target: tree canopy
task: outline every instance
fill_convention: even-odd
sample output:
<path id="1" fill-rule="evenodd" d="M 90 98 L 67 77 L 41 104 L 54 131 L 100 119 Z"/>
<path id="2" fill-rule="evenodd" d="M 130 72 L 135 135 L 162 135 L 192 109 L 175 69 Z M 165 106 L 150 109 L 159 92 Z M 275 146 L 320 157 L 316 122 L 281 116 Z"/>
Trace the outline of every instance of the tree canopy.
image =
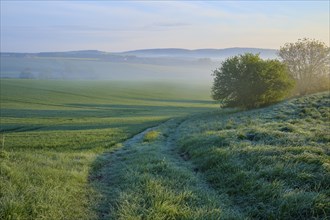
<path id="1" fill-rule="evenodd" d="M 296 81 L 296 92 L 301 95 L 329 89 L 330 84 L 330 80 L 329 76 L 330 72 L 330 48 L 322 42 L 305 38 L 301 39 L 294 43 L 286 43 L 279 51 L 279 55 L 287 66 L 290 74 Z"/>
<path id="2" fill-rule="evenodd" d="M 214 80 L 212 90 L 212 95 L 213 99 L 221 101 L 227 107 L 234 107 L 251 108 L 263 106 L 279 101 L 286 97 L 293 87 L 294 83 L 290 76 L 288 75 L 286 66 L 277 60 L 262 60 L 258 55 L 246 54 L 232 57 L 225 60 L 220 67 L 213 72 Z"/>

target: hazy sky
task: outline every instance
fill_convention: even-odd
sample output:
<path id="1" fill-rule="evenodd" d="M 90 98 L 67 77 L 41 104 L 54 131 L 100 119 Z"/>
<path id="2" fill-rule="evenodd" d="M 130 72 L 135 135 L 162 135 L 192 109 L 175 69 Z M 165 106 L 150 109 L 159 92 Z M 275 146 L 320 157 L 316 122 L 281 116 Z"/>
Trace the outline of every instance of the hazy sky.
<path id="1" fill-rule="evenodd" d="M 54 1 L 11 1 L 1 0 L 1 52 L 16 52 L 65 51 L 92 49 L 112 52 L 148 48 L 185 48 L 189 49 L 206 48 L 248 47 L 269 48 L 278 48 L 286 42 L 292 42 L 305 37 L 318 39 L 329 45 L 329 1 L 206 1 Z"/>

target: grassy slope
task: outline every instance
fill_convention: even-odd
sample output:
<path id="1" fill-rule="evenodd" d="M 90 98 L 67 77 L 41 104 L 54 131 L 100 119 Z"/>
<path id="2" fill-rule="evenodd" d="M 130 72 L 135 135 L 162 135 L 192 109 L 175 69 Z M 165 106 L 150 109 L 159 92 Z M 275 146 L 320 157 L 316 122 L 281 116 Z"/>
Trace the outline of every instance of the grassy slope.
<path id="1" fill-rule="evenodd" d="M 88 184 L 88 176 L 93 166 L 98 166 L 93 162 L 97 156 L 106 151 L 112 151 L 120 147 L 121 142 L 148 127 L 158 124 L 166 119 L 211 109 L 215 106 L 209 101 L 208 88 L 168 83 L 156 83 L 64 81 L 7 80 L 1 79 L 1 143 L 0 172 L 0 219 L 91 219 L 95 217 L 94 211 L 91 207 L 89 195 L 94 194 Z"/>
<path id="2" fill-rule="evenodd" d="M 184 119 L 171 120 L 132 139 L 121 149 L 112 154 L 105 154 L 95 160 L 96 168 L 91 177 L 93 186 L 101 195 L 96 206 L 100 219 L 326 219 L 330 212 L 329 197 L 329 97 L 327 93 L 296 99 L 267 108 L 245 112 L 236 112 L 230 109 L 195 115 Z"/>
<path id="3" fill-rule="evenodd" d="M 291 100 L 268 108 L 234 113 L 221 111 L 188 120 L 181 125 L 179 129 L 181 135 L 180 142 L 180 148 L 185 157 L 189 158 L 206 179 L 210 186 L 216 190 L 219 195 L 227 195 L 232 203 L 237 205 L 245 217 L 257 219 L 325 219 L 330 216 L 330 161 L 329 157 L 330 131 L 330 100 L 328 92 Z"/>

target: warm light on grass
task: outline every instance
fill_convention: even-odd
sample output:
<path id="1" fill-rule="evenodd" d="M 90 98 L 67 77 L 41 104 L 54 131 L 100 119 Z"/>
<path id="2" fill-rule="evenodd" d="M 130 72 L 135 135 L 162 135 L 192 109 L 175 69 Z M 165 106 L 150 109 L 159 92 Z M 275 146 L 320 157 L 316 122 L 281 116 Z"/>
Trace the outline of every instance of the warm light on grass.
<path id="1" fill-rule="evenodd" d="M 146 133 L 143 140 L 146 142 L 151 142 L 155 140 L 159 137 L 161 133 L 158 131 L 152 130 L 154 131 L 150 131 Z"/>

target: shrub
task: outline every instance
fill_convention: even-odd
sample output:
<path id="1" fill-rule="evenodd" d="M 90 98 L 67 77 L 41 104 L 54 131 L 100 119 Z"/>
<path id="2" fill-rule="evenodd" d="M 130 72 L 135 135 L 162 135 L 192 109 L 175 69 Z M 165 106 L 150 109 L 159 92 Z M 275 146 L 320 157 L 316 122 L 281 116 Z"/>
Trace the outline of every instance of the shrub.
<path id="1" fill-rule="evenodd" d="M 289 75 L 284 64 L 277 60 L 263 60 L 257 55 L 247 53 L 247 54 L 236 56 L 228 59 L 223 62 L 221 67 L 214 71 L 214 81 L 212 89 L 212 97 L 216 100 L 222 101 L 226 107 L 234 107 L 253 108 L 267 105 L 281 100 L 287 96 L 293 87 L 294 82 Z"/>

